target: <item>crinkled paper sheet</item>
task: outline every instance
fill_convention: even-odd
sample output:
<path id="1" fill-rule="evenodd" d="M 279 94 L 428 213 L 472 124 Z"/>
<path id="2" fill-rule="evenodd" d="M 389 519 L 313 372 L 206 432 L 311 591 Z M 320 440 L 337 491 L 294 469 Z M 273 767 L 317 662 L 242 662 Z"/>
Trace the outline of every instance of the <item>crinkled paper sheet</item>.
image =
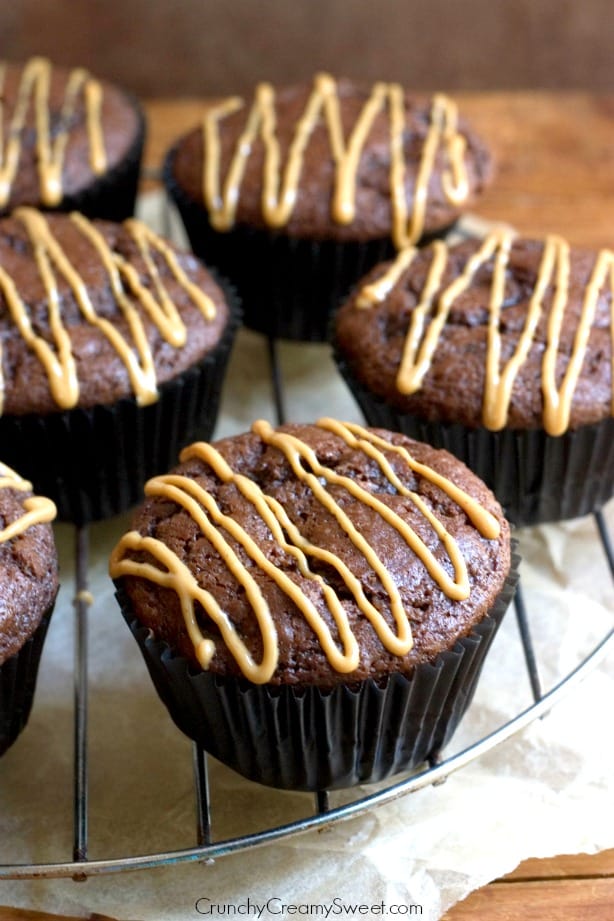
<path id="1" fill-rule="evenodd" d="M 66 880 L 0 882 L 0 904 L 78 915 L 96 911 L 126 921 L 185 921 L 203 916 L 215 904 L 226 907 L 227 914 L 269 903 L 261 918 L 283 918 L 281 903 L 297 905 L 300 915 L 344 917 L 344 905 L 422 905 L 422 918 L 436 920 L 447 908 L 474 889 L 513 869 L 523 858 L 596 851 L 614 846 L 613 724 L 614 654 L 611 650 L 583 683 L 544 718 L 452 776 L 440 787 L 428 787 L 352 820 L 219 859 L 214 865 L 188 864 L 89 879 L 81 884 Z M 195 846 L 195 827 L 191 745 L 172 725 L 156 696 L 137 649 L 116 607 L 106 569 L 108 554 L 129 520 L 122 517 L 91 527 L 90 740 L 90 858 L 159 852 Z M 56 527 L 62 558 L 63 584 L 45 650 L 34 712 L 26 732 L 0 762 L 0 863 L 69 861 L 72 847 L 73 531 L 66 525 Z M 614 611 L 612 584 L 591 517 L 558 526 L 547 526 L 519 531 L 524 591 L 544 689 L 548 689 L 575 666 L 611 628 Z M 489 656 L 474 702 L 446 754 L 460 750 L 529 705 L 531 695 L 513 607 L 508 613 Z M 259 788 L 210 760 L 214 836 L 220 839 L 286 823 L 313 812 L 312 796 Z M 360 414 L 335 371 L 326 346 L 285 343 L 280 349 L 289 420 L 311 421 L 323 414 L 360 422 Z M 260 336 L 242 330 L 233 355 L 217 435 L 244 431 L 256 417 L 274 418 L 266 347 Z M 614 502 L 605 511 L 614 533 Z"/>

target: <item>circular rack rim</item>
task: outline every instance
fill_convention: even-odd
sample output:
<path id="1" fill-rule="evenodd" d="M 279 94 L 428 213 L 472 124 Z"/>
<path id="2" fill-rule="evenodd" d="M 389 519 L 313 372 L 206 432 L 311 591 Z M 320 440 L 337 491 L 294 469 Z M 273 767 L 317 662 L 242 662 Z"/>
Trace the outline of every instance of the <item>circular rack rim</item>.
<path id="1" fill-rule="evenodd" d="M 250 848 L 265 845 L 293 835 L 313 830 L 320 830 L 334 823 L 356 817 L 371 809 L 391 802 L 400 797 L 428 786 L 442 783 L 450 775 L 491 750 L 544 715 L 568 693 L 577 687 L 614 647 L 614 628 L 612 628 L 584 659 L 549 691 L 531 705 L 487 735 L 451 757 L 404 780 L 348 803 L 313 815 L 291 823 L 243 836 L 239 836 L 187 849 L 126 857 L 54 863 L 0 865 L 0 879 L 83 878 L 130 870 L 159 868 L 167 865 L 192 862 L 213 863 L 215 859 Z M 604 548 L 612 569 L 612 561 L 605 538 Z"/>
<path id="2" fill-rule="evenodd" d="M 614 647 L 614 628 L 610 629 L 586 657 L 544 695 L 541 691 L 520 583 L 513 600 L 534 703 L 489 733 L 456 754 L 375 792 L 367 794 L 338 807 L 328 808 L 326 793 L 316 795 L 317 811 L 312 815 L 293 822 L 257 832 L 172 851 L 113 858 L 91 859 L 87 856 L 88 821 L 87 814 L 87 605 L 76 603 L 76 642 L 78 653 L 75 671 L 75 837 L 72 861 L 31 864 L 0 864 L 0 880 L 18 880 L 71 878 L 81 881 L 91 876 L 99 876 L 128 871 L 151 869 L 182 863 L 212 864 L 218 858 L 313 830 L 321 830 L 335 823 L 357 817 L 368 811 L 428 786 L 442 783 L 452 774 L 493 749 L 543 716 L 587 677 Z M 275 340 L 267 337 L 273 401 L 278 423 L 285 421 L 284 390 Z M 77 592 L 87 584 L 88 534 L 86 529 L 77 529 L 76 554 Z M 603 514 L 600 510 L 593 513 L 607 569 L 614 579 L 614 548 Z M 206 761 L 202 761 L 203 777 L 199 775 L 199 756 L 204 759 L 204 753 L 195 747 L 195 768 L 198 806 L 202 807 L 199 784 L 207 788 Z M 170 211 L 163 214 L 170 232 Z"/>

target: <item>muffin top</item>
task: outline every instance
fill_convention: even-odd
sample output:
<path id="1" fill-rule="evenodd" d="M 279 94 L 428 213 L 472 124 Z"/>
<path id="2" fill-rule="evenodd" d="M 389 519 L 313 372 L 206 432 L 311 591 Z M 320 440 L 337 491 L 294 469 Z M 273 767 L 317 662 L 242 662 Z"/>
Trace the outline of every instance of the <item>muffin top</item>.
<path id="1" fill-rule="evenodd" d="M 0 222 L 0 337 L 2 344 L 0 392 L 2 413 L 18 415 L 49 412 L 110 403 L 134 395 L 141 406 L 157 400 L 158 386 L 202 359 L 218 342 L 230 314 L 221 290 L 195 256 L 180 252 L 136 219 L 119 224 L 90 220 L 79 214 L 45 214 L 25 206 Z"/>
<path id="2" fill-rule="evenodd" d="M 55 505 L 49 499 L 33 496 L 31 486 L 9 467 L 0 463 L 0 666 L 17 652 L 33 634 L 54 600 L 58 590 L 58 562 L 51 523 L 56 513 Z"/>
<path id="3" fill-rule="evenodd" d="M 171 160 L 172 179 L 191 200 L 204 205 L 214 229 L 224 231 L 239 223 L 258 228 L 282 229 L 291 236 L 310 239 L 365 240 L 390 237 L 400 247 L 451 224 L 491 178 L 490 158 L 484 145 L 458 116 L 455 103 L 441 93 L 430 99 L 413 98 L 397 84 L 378 83 L 369 88 L 319 73 L 310 84 L 274 89 L 269 83 L 258 84 L 251 101 L 235 97 L 210 106 L 201 125 L 179 141 Z"/>
<path id="4" fill-rule="evenodd" d="M 561 237 L 551 236 L 538 240 L 517 238 L 508 230 L 493 230 L 484 240 L 448 245 L 438 241 L 421 252 L 409 248 L 393 262 L 377 267 L 360 283 L 335 320 L 337 350 L 359 383 L 397 410 L 432 422 L 459 423 L 471 428 L 545 429 L 552 436 L 614 416 L 612 313 L 614 251 L 587 252 L 572 248 Z"/>
<path id="5" fill-rule="evenodd" d="M 510 568 L 509 528 L 493 495 L 477 477 L 451 455 L 397 434 L 324 418 L 314 425 L 286 425 L 274 430 L 266 421 L 255 422 L 250 432 L 209 444 L 198 443 L 183 451 L 180 467 L 147 483 L 147 499 L 111 556 L 110 570 L 136 619 L 195 666 L 222 675 L 243 676 L 255 683 L 329 687 L 398 672 L 410 673 L 418 662 L 431 661 L 486 616 L 504 583 Z"/>
<path id="6" fill-rule="evenodd" d="M 36 57 L 20 65 L 0 61 L 0 213 L 6 213 L 20 205 L 54 208 L 60 206 L 64 198 L 77 194 L 113 168 L 125 157 L 141 130 L 141 117 L 134 103 L 122 91 L 110 84 L 96 79 L 82 68 L 70 69 L 53 66 L 46 58 Z"/>

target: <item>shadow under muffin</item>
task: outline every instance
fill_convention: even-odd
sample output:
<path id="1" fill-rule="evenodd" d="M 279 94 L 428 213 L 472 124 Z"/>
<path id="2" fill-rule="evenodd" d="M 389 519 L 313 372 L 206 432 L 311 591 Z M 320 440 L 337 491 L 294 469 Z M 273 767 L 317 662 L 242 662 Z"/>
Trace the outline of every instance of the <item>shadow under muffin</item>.
<path id="1" fill-rule="evenodd" d="M 156 689 L 178 727 L 216 757 L 250 779 L 273 786 L 301 790 L 332 789 L 385 778 L 434 756 L 448 741 L 471 700 L 485 656 L 515 589 L 518 559 L 510 550 L 509 529 L 492 494 L 462 465 L 449 455 L 395 434 L 322 419 L 317 425 L 290 425 L 274 429 L 259 421 L 248 434 L 186 449 L 179 468 L 148 483 L 148 498 L 112 555 L 110 567 L 122 612 L 140 647 Z M 438 563 L 453 577 L 466 567 L 468 582 L 455 602 Z M 444 535 L 430 532 L 430 513 L 447 529 L 464 562 L 460 564 Z M 297 438 L 303 463 L 316 479 L 302 479 L 290 459 Z M 316 485 L 322 478 L 337 510 L 332 510 Z M 283 528 L 283 535 L 257 497 L 259 493 Z M 409 473 L 405 451 L 422 466 Z M 417 539 L 412 551 L 405 542 L 409 528 Z M 424 560 L 437 561 L 431 576 Z M 267 618 L 271 617 L 275 639 L 271 642 Z M 435 470 L 442 477 L 437 486 L 430 478 Z"/>

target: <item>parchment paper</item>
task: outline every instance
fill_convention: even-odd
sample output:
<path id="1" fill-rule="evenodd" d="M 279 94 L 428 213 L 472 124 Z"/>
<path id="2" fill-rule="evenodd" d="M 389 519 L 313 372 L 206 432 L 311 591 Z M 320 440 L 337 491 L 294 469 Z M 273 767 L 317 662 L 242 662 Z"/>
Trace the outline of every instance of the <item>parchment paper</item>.
<path id="1" fill-rule="evenodd" d="M 185 921 L 202 917 L 353 917 L 368 905 L 366 916 L 413 914 L 434 921 L 468 892 L 513 869 L 523 858 L 596 851 L 614 846 L 613 724 L 614 656 L 612 649 L 582 684 L 547 716 L 438 786 L 426 788 L 353 820 L 220 859 L 213 865 L 192 864 L 89 879 L 85 884 L 69 880 L 0 882 L 0 904 L 78 915 L 96 911 L 127 921 Z M 192 847 L 196 844 L 191 745 L 174 727 L 155 694 L 135 644 L 119 615 L 106 569 L 108 553 L 127 525 L 128 515 L 91 527 L 90 696 L 90 857 L 111 857 Z M 0 863 L 70 860 L 72 843 L 73 531 L 67 525 L 56 526 L 64 580 L 44 652 L 36 702 L 28 728 L 0 762 Z M 546 691 L 575 666 L 611 627 L 614 610 L 612 583 L 591 517 L 570 523 L 519 530 L 523 583 L 543 686 Z M 446 753 L 460 750 L 529 705 L 531 695 L 513 608 L 508 613 L 489 656 L 474 703 Z M 216 840 L 285 823 L 313 812 L 312 796 L 274 791 L 249 783 L 211 760 L 213 828 Z M 311 421 L 323 414 L 360 422 L 360 414 L 332 365 L 326 346 L 283 343 L 280 349 L 289 420 Z M 258 335 L 242 330 L 233 355 L 217 435 L 244 431 L 257 416 L 274 420 L 265 344 Z M 146 213 L 153 224 L 159 220 L 158 201 L 149 200 Z M 614 532 L 614 503 L 610 503 L 605 516 Z M 344 794 L 334 794 L 332 804 L 344 801 Z"/>

